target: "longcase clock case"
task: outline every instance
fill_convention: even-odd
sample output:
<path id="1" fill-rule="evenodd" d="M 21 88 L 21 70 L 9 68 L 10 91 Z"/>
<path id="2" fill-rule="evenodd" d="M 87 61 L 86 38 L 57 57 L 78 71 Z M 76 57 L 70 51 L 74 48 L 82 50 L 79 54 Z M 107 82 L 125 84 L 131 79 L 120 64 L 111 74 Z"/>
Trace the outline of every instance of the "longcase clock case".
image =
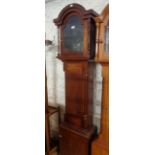
<path id="1" fill-rule="evenodd" d="M 96 37 L 96 55 L 95 59 L 96 63 L 100 63 L 102 66 L 102 75 L 103 79 L 102 84 L 102 101 L 101 118 L 101 122 L 100 126 L 101 126 L 99 134 L 97 138 L 93 141 L 92 146 L 92 155 L 109 155 L 109 3 L 104 9 L 101 15 L 95 18 L 97 30 Z"/>
<path id="2" fill-rule="evenodd" d="M 58 29 L 58 58 L 63 61 L 64 65 L 65 79 L 65 103 L 66 101 L 64 120 L 61 124 L 59 133 L 60 147 L 60 155 L 90 155 L 90 144 L 93 137 L 95 133 L 95 128 L 92 124 L 92 115 L 93 79 L 93 60 L 95 56 L 95 41 L 96 27 L 94 17 L 98 16 L 97 13 L 92 10 L 85 10 L 85 8 L 78 4 L 70 4 L 63 9 L 60 13 L 57 19 L 53 20 Z"/>

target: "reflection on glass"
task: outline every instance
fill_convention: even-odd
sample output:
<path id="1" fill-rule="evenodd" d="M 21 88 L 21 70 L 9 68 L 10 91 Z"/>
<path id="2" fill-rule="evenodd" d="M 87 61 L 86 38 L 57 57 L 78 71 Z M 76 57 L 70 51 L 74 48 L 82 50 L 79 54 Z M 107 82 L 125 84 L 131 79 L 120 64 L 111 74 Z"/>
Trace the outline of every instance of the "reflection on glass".
<path id="1" fill-rule="evenodd" d="M 69 51 L 81 52 L 83 48 L 83 27 L 80 20 L 78 16 L 71 16 L 68 21 L 66 25 L 65 24 L 64 33 L 64 45 L 65 49 L 67 49 Z"/>
<path id="2" fill-rule="evenodd" d="M 107 25 L 105 28 L 104 41 L 104 49 L 107 54 L 109 54 L 109 21 Z"/>

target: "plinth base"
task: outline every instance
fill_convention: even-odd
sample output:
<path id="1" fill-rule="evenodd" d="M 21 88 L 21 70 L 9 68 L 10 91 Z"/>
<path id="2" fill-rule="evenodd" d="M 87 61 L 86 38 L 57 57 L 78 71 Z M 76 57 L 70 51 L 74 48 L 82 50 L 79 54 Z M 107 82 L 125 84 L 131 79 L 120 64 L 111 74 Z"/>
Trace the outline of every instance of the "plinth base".
<path id="1" fill-rule="evenodd" d="M 96 130 L 95 127 L 92 127 L 88 129 L 77 129 L 67 124 L 61 124 L 60 127 L 60 133 L 59 137 L 60 143 L 60 155 L 90 155 L 90 148 L 92 139 L 95 134 Z"/>

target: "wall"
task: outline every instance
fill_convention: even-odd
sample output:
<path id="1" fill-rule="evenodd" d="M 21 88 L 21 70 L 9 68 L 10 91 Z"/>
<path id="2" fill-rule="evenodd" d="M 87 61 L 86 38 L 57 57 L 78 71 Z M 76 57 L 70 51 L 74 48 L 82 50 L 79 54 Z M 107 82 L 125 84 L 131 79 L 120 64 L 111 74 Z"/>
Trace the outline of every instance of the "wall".
<path id="1" fill-rule="evenodd" d="M 57 29 L 53 22 L 53 19 L 57 17 L 61 10 L 67 5 L 73 3 L 78 3 L 85 7 L 87 9 L 92 9 L 98 13 L 99 15 L 108 2 L 108 0 L 62 0 L 46 0 L 46 7 L 45 22 L 46 39 L 53 40 L 54 44 L 55 45 L 46 47 L 45 52 L 46 50 L 46 63 L 47 75 L 48 93 L 49 105 L 60 106 L 62 107 L 62 113 L 64 112 L 65 100 L 64 78 L 63 65 L 61 61 L 57 59 L 56 60 L 57 51 L 58 53 L 57 46 Z M 101 71 L 101 67 L 98 63 L 95 67 L 96 68 L 94 76 L 94 105 L 93 104 L 94 110 L 93 119 L 94 123 L 98 128 L 99 130 L 100 126 L 100 121 L 101 101 L 102 84 Z M 57 122 L 57 118 L 55 115 L 54 119 L 51 119 L 51 123 L 52 127 L 53 130 L 57 131 L 58 127 Z"/>

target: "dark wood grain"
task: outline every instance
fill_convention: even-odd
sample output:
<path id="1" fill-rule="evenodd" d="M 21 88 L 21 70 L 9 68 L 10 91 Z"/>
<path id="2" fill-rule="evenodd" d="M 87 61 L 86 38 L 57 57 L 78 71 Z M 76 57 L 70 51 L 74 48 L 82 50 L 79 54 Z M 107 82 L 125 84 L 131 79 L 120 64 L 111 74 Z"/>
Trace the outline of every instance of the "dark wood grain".
<path id="1" fill-rule="evenodd" d="M 60 155 L 90 155 L 90 146 L 92 138 L 95 133 L 95 128 L 92 123 L 92 106 L 93 88 L 92 90 L 93 82 L 93 61 L 90 61 L 90 59 L 94 59 L 95 55 L 95 39 L 93 35 L 91 35 L 96 33 L 96 28 L 94 18 L 98 15 L 92 10 L 87 10 L 79 4 L 72 4 L 65 7 L 60 13 L 57 19 L 53 20 L 60 30 L 60 35 L 61 41 L 59 47 L 61 47 L 58 55 L 58 58 L 64 62 L 65 82 L 65 96 L 66 108 L 64 118 L 64 122 L 60 126 L 60 135 L 59 133 L 60 141 Z M 79 53 L 74 51 L 69 51 L 64 48 L 64 28 L 68 20 L 73 14 L 79 17 L 83 27 L 83 49 Z"/>

